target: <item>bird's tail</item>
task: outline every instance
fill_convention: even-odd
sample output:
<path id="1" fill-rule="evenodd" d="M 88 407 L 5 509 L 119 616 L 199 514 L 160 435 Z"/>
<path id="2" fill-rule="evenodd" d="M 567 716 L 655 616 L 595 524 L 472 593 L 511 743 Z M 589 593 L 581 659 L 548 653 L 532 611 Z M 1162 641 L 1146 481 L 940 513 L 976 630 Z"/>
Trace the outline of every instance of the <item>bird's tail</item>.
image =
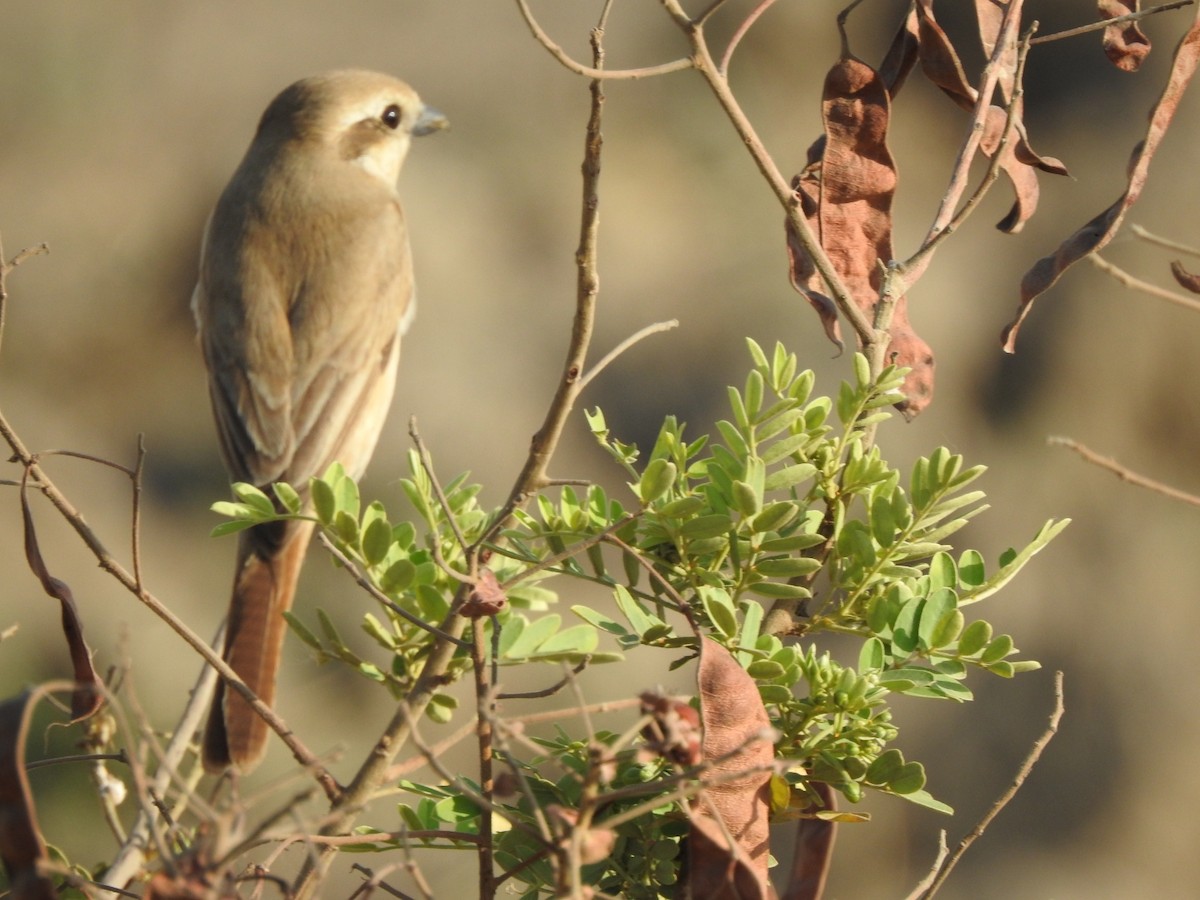
<path id="1" fill-rule="evenodd" d="M 291 522 L 279 541 L 263 541 L 254 528 L 242 533 L 239 543 L 238 564 L 230 607 L 223 658 L 264 704 L 274 705 L 275 685 L 286 625 L 283 614 L 291 605 L 313 527 L 313 522 Z M 244 773 L 258 765 L 265 753 L 269 728 L 242 696 L 219 681 L 204 736 L 203 761 L 208 772 L 219 773 L 231 768 Z"/>

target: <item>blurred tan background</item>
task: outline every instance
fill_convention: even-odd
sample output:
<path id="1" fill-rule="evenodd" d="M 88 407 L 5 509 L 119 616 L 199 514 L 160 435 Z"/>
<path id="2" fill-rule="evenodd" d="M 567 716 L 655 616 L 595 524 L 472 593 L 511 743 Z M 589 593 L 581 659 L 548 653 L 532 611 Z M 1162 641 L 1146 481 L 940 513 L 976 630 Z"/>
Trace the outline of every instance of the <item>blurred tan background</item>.
<path id="1" fill-rule="evenodd" d="M 554 386 L 573 308 L 580 158 L 588 88 L 533 43 L 513 4 L 431 1 L 332 3 L 6 0 L 0 38 L 0 231 L 7 254 L 45 240 L 53 251 L 15 272 L 0 362 L 0 407 L 32 448 L 69 448 L 132 463 L 139 431 L 148 444 L 142 561 L 148 586 L 205 635 L 225 611 L 233 542 L 209 540 L 209 503 L 226 495 L 188 306 L 205 215 L 242 154 L 266 101 L 295 78 L 333 67 L 371 67 L 401 75 L 453 121 L 452 130 L 416 144 L 400 184 L 412 227 L 422 309 L 404 348 L 397 399 L 367 489 L 400 511 L 406 419 L 415 414 L 444 478 L 470 468 L 489 507 L 504 498 Z M 828 896 L 842 899 L 902 897 L 931 864 L 939 828 L 956 842 L 1006 786 L 1051 709 L 1051 672 L 1066 671 L 1067 714 L 1061 731 L 1022 792 L 966 858 L 942 897 L 1196 897 L 1198 682 L 1190 665 L 1199 624 L 1196 511 L 1125 485 L 1044 442 L 1048 434 L 1069 434 L 1153 476 L 1199 491 L 1194 449 L 1200 439 L 1200 318 L 1125 290 L 1083 264 L 1039 303 L 1012 359 L 999 352 L 998 332 L 1015 310 L 1019 274 L 1121 193 L 1126 162 L 1191 12 L 1149 21 L 1155 52 L 1137 77 L 1108 66 L 1096 35 L 1041 47 L 1030 60 L 1026 108 L 1035 148 L 1068 164 L 1073 179 L 1042 179 L 1042 211 L 1019 237 L 992 229 L 1010 205 L 1003 186 L 941 253 L 910 299 L 914 325 L 939 354 L 935 403 L 915 424 L 889 423 L 880 435 L 886 456 L 901 467 L 942 443 L 991 469 L 983 482 L 993 508 L 958 539 L 994 560 L 1053 516 L 1075 523 L 982 613 L 1046 668 L 1012 682 L 973 676 L 976 704 L 900 703 L 901 748 L 928 765 L 931 791 L 958 810 L 951 820 L 885 797 L 867 801 L 874 823 L 842 829 Z M 742 335 L 794 348 L 828 393 L 849 373 L 787 282 L 780 211 L 699 77 L 685 74 L 608 86 L 602 192 L 601 295 L 595 357 L 647 322 L 679 317 L 680 329 L 637 346 L 606 373 L 583 402 L 604 407 L 617 434 L 646 445 L 664 414 L 677 413 L 697 436 L 725 413 L 725 384 L 741 381 L 747 364 Z M 835 2 L 791 2 L 773 8 L 734 58 L 733 85 L 783 172 L 795 172 L 818 129 L 820 78 L 836 56 Z M 73 585 L 101 669 L 129 657 L 135 686 L 155 725 L 169 728 L 198 667 L 184 643 L 110 581 L 43 502 L 37 520 L 50 569 Z M 0 697 L 69 671 L 53 608 L 23 563 L 16 492 L 0 492 L 0 627 L 21 626 L 0 650 Z M 893 147 L 899 162 L 898 253 L 912 252 L 940 197 L 965 119 L 916 75 L 897 101 Z M 388 711 L 383 696 L 293 645 L 286 653 L 280 711 L 316 749 L 369 740 Z M 1198 245 L 1197 89 L 1185 100 L 1131 221 Z M 47 836 L 85 864 L 113 852 L 78 773 L 40 772 L 34 777 Z M 116 473 L 59 458 L 47 466 L 113 551 L 128 558 L 129 488 Z M 607 39 L 610 67 L 656 63 L 686 50 L 656 3 L 617 4 Z M 320 559 L 310 559 L 297 610 L 331 609 L 356 645 L 364 598 Z M 585 677 L 589 697 L 627 696 L 653 684 L 687 687 L 657 654 L 634 654 L 631 665 Z M 600 3 L 536 3 L 555 39 L 580 58 Z M 577 415 L 554 470 L 621 485 Z M 851 21 L 855 52 L 876 61 L 904 3 L 872 0 Z M 470 896 L 467 858 L 440 853 L 421 860 L 440 897 Z M 1043 33 L 1092 20 L 1091 0 L 1028 0 Z M 1120 237 L 1106 255 L 1163 284 L 1169 255 Z M 971 23 L 940 3 L 948 29 L 960 35 Z M 288 768 L 276 747 L 257 784 Z M 399 823 L 385 803 L 369 821 L 382 829 Z"/>

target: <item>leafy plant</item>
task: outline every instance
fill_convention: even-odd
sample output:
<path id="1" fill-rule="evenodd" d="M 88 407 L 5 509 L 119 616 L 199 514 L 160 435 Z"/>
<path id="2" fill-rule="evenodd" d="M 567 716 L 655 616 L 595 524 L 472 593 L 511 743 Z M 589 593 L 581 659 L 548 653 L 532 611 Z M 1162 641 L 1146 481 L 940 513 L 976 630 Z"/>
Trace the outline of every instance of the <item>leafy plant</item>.
<path id="1" fill-rule="evenodd" d="M 855 357 L 855 381 L 842 384 L 835 399 L 813 395 L 814 379 L 780 343 L 769 356 L 751 340 L 752 366 L 742 389 L 729 388 L 730 418 L 716 423 L 716 435 L 687 440 L 682 423 L 667 417 L 648 456 L 612 436 L 599 409 L 587 415 L 592 433 L 627 476 L 634 506 L 628 509 L 597 485 L 538 496 L 534 513 L 520 512 L 491 548 L 490 567 L 509 602 L 485 622 L 494 664 L 610 662 L 643 648 L 667 652 L 663 664 L 675 668 L 695 657 L 702 634 L 725 646 L 754 681 L 776 733 L 775 752 L 787 770 L 777 776 L 773 805 L 777 819 L 822 808 L 814 783 L 827 784 L 855 804 L 869 791 L 888 793 L 946 813 L 952 811 L 925 791 L 925 767 L 902 756 L 890 700 L 896 695 L 963 702 L 973 698 L 965 679 L 972 668 L 1009 678 L 1039 663 L 1018 658 L 1013 639 L 966 611 L 1001 588 L 1067 524 L 1050 521 L 1023 548 L 1004 553 L 990 574 L 978 550 L 954 551 L 948 540 L 987 506 L 975 484 L 985 470 L 940 447 L 917 461 L 906 479 L 865 438 L 899 400 L 905 371 L 890 367 L 872 379 L 864 356 Z M 474 503 L 479 489 L 458 477 L 440 493 L 415 450 L 404 488 L 421 524 L 393 524 L 378 501 L 361 510 L 357 489 L 337 467 L 311 484 L 315 518 L 343 557 L 358 566 L 374 588 L 381 611 L 364 616 L 363 627 L 386 657 L 374 663 L 352 654 L 323 615 L 315 630 L 291 619 L 298 634 L 324 658 L 341 660 L 400 696 L 410 689 L 434 636 L 427 624 L 444 618 L 461 581 L 477 577 L 464 568 L 466 545 L 487 533 L 489 518 Z M 498 839 L 496 860 L 534 890 L 553 888 L 555 875 L 536 821 L 549 810 L 578 810 L 583 792 L 593 790 L 596 829 L 618 816 L 611 851 L 583 868 L 585 882 L 624 896 L 654 896 L 676 884 L 680 840 L 687 834 L 686 796 L 649 804 L 634 820 L 623 817 L 630 807 L 676 790 L 681 781 L 663 758 L 648 759 L 637 731 L 573 735 L 560 725 L 554 738 L 526 740 L 524 758 L 509 749 L 513 736 L 501 740 L 502 756 L 521 788 L 489 802 L 509 826 Z M 458 778 L 442 785 L 403 785 L 420 799 L 399 809 L 413 832 L 479 834 L 481 786 Z M 279 517 L 270 498 L 242 484 L 238 502 L 213 506 L 233 519 L 218 532 Z M 574 603 L 569 609 L 582 622 L 564 627 L 563 614 L 551 610 L 575 580 L 610 587 L 614 609 Z M 859 642 L 853 666 L 839 660 L 822 642 L 834 634 Z M 440 691 L 425 711 L 437 722 L 451 719 L 453 697 Z M 458 679 L 470 670 L 469 654 L 461 647 L 446 679 Z M 277 485 L 276 496 L 294 516 L 293 489 Z M 506 730 L 503 702 L 493 712 L 498 735 Z M 601 634 L 614 648 L 600 651 Z"/>

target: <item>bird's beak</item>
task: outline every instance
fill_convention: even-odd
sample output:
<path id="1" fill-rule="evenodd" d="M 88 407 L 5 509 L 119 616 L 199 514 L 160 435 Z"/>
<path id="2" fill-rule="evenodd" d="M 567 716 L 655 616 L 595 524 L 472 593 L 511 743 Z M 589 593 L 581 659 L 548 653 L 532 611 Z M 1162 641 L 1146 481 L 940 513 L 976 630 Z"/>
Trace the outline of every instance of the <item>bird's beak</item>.
<path id="1" fill-rule="evenodd" d="M 412 130 L 413 136 L 423 136 L 449 127 L 449 121 L 441 112 L 429 106 L 424 106 Z"/>

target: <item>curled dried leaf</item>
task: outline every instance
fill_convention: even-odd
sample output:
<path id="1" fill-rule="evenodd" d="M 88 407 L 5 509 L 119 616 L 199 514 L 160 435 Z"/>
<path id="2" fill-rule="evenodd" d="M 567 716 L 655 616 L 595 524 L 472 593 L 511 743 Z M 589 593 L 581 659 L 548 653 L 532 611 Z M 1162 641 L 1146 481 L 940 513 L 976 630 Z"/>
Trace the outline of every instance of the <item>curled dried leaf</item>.
<path id="1" fill-rule="evenodd" d="M 700 721 L 699 713 L 687 703 L 656 692 L 647 691 L 640 694 L 642 714 L 652 717 L 650 721 L 641 731 L 649 749 L 682 767 L 691 767 L 699 764 L 702 759 Z"/>
<path id="2" fill-rule="evenodd" d="M 806 219 L 856 305 L 872 319 L 882 286 L 881 263 L 892 261 L 892 202 L 897 181 L 896 167 L 887 142 L 890 113 L 889 87 L 877 71 L 847 53 L 827 73 L 822 102 L 824 136 L 809 149 L 808 166 L 792 182 Z M 933 387 L 933 354 L 928 345 L 915 334 L 908 320 L 905 296 L 896 301 L 892 324 L 891 362 L 911 369 L 904 388 L 907 399 L 897 407 L 910 419 L 931 402 Z M 825 293 L 821 277 L 789 224 L 787 232 L 791 283 L 817 311 L 827 336 L 842 349 L 835 306 Z M 911 64 L 906 58 L 905 41 L 899 36 L 900 47 L 889 55 L 894 90 Z"/>
<path id="3" fill-rule="evenodd" d="M 773 742 L 765 737 L 770 734 L 769 720 L 755 683 L 724 646 L 703 637 L 697 678 L 703 725 L 703 760 L 710 766 L 703 790 L 694 802 L 689 847 L 689 882 L 694 896 L 713 896 L 723 898 L 766 896 L 769 885 L 767 876 L 770 796 L 769 785 L 774 756 Z"/>
<path id="4" fill-rule="evenodd" d="M 494 572 L 489 569 L 483 569 L 477 581 L 472 587 L 467 599 L 462 608 L 462 615 L 468 618 L 481 618 L 495 616 L 504 609 L 507 603 L 506 595 L 500 585 Z"/>
<path id="5" fill-rule="evenodd" d="M 1151 50 L 1151 44 L 1148 38 L 1140 28 L 1137 21 L 1126 21 L 1108 26 L 1103 31 L 1103 46 L 1106 56 L 1118 69 L 1128 72 L 1134 72 L 1138 70 Z M 1101 18 L 1112 19 L 1125 16 L 1140 10 L 1140 0 L 1098 0 L 1097 4 L 1098 12 Z"/>
<path id="6" fill-rule="evenodd" d="M 1189 273 L 1178 260 L 1171 263 L 1171 271 L 1177 283 L 1182 287 L 1190 292 L 1200 294 L 1200 276 Z"/>
<path id="7" fill-rule="evenodd" d="M 1200 55 L 1200 15 L 1176 48 L 1167 84 L 1152 111 L 1145 138 L 1134 148 L 1128 169 L 1127 188 L 1117 200 L 1070 236 L 1050 255 L 1039 260 L 1023 277 L 1020 288 L 1020 301 L 1017 315 L 1002 333 L 1002 346 L 1006 352 L 1014 353 L 1020 327 L 1029 313 L 1036 298 L 1053 286 L 1066 270 L 1081 259 L 1105 246 L 1116 233 L 1125 214 L 1140 196 L 1145 184 L 1151 162 L 1174 116 L 1180 101 L 1195 72 Z"/>
<path id="8" fill-rule="evenodd" d="M 41 873 L 40 867 L 48 858 L 47 848 L 41 834 L 26 773 L 24 751 L 31 707 L 31 695 L 25 694 L 0 704 L 0 854 L 13 896 L 30 900 L 53 900 L 58 894 L 52 881 Z"/>
<path id="9" fill-rule="evenodd" d="M 76 687 L 72 694 L 72 721 L 79 721 L 97 712 L 103 704 L 103 697 L 98 688 L 99 680 L 92 665 L 90 650 L 84 639 L 82 622 L 70 588 L 66 583 L 50 574 L 41 554 L 27 493 L 28 470 L 26 470 L 21 481 L 20 498 L 24 529 L 24 546 L 27 563 L 47 594 L 60 602 L 62 629 L 72 663 Z"/>

